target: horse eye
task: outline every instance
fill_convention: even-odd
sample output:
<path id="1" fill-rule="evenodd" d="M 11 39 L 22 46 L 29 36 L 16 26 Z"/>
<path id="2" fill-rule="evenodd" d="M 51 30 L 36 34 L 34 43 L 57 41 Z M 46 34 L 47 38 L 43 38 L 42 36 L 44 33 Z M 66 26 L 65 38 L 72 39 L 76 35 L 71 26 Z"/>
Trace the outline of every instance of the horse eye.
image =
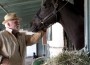
<path id="1" fill-rule="evenodd" d="M 44 8 L 48 8 L 47 7 L 46 3 L 43 4 Z"/>
<path id="2" fill-rule="evenodd" d="M 43 6 L 46 6 L 46 3 L 44 3 Z"/>

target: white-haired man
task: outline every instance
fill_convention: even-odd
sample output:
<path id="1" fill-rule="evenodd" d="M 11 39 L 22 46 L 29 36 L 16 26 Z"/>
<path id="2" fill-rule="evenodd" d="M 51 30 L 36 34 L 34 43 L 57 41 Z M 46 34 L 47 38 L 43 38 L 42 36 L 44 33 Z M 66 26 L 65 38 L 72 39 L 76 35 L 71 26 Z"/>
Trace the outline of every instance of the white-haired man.
<path id="1" fill-rule="evenodd" d="M 15 14 L 17 13 L 9 13 L 5 15 L 4 20 L 2 23 L 4 26 L 5 24 L 5 30 L 1 31 L 0 34 L 0 56 L 1 60 L 0 65 L 24 65 L 25 55 L 26 46 L 31 45 L 32 45 L 37 42 L 38 42 L 39 39 L 43 36 L 45 32 L 44 31 L 40 31 L 32 35 L 26 35 L 25 33 L 21 32 L 19 32 L 20 26 L 20 18 Z"/>

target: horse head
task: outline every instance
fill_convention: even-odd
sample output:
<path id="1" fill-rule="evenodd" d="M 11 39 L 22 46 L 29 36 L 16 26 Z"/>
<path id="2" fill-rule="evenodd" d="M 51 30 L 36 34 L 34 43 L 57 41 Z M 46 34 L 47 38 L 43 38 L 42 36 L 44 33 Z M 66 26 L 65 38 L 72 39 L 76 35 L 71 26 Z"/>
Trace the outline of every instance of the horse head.
<path id="1" fill-rule="evenodd" d="M 67 1 L 63 0 L 45 0 L 42 4 L 41 8 L 40 8 L 33 19 L 32 23 L 31 24 L 31 29 L 34 33 L 35 32 L 46 29 L 47 28 L 56 22 L 57 22 L 61 23 L 66 33 L 76 49 L 78 50 L 84 47 L 84 20 L 83 16 L 82 16 L 77 8 L 72 4 Z"/>
<path id="2" fill-rule="evenodd" d="M 31 23 L 31 30 L 34 32 L 38 32 L 36 31 L 42 30 L 49 27 L 49 26 L 57 21 L 56 15 L 57 16 L 56 14 L 57 12 L 56 13 L 57 6 L 58 5 L 54 3 L 59 3 L 57 1 L 59 0 L 45 0 L 42 4 L 41 8 L 40 8 L 33 19 Z"/>

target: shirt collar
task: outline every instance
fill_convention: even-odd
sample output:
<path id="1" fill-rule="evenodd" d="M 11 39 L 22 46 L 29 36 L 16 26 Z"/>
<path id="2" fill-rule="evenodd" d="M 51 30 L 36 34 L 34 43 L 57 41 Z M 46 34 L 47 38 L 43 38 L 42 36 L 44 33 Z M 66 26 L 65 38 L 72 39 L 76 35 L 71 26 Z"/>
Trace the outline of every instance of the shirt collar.
<path id="1" fill-rule="evenodd" d="M 11 33 L 12 33 L 12 29 L 6 28 L 6 31 L 10 32 Z"/>

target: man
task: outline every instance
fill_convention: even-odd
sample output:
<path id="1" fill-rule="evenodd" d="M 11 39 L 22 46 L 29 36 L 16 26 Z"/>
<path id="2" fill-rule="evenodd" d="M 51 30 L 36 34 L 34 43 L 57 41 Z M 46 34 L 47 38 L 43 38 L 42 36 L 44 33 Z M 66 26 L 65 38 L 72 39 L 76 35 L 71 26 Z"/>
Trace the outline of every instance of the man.
<path id="1" fill-rule="evenodd" d="M 14 13 L 9 13 L 5 15 L 4 19 L 3 23 L 2 21 L 3 26 L 4 24 L 6 29 L 0 32 L 0 55 L 1 61 L 0 65 L 24 65 L 25 54 L 26 46 L 31 45 L 35 43 L 43 36 L 45 32 L 41 31 L 38 32 L 32 35 L 26 35 L 25 33 L 21 32 L 19 32 L 20 26 L 20 18 Z"/>

